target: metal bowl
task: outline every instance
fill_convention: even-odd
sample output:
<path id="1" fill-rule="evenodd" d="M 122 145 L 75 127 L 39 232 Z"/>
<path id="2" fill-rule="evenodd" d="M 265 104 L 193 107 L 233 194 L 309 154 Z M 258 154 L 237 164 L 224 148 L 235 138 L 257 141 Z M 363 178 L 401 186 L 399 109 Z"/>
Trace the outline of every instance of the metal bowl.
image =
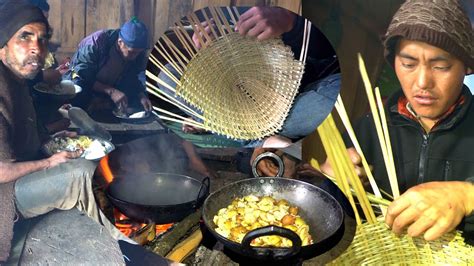
<path id="1" fill-rule="evenodd" d="M 92 154 L 86 150 L 81 156 L 81 158 L 85 158 L 86 160 L 97 161 L 104 157 L 104 156 L 108 154 L 115 149 L 115 148 L 114 144 L 107 140 L 95 137 L 93 137 L 87 136 L 93 140 L 97 140 L 102 146 L 104 149 L 103 153 L 96 154 Z M 57 141 L 53 138 L 52 138 L 42 146 L 42 150 L 45 155 L 50 156 L 60 151 L 65 150 L 67 151 L 66 147 L 60 148 L 62 147 L 56 147 L 55 143 L 53 142 Z M 60 138 L 62 137 L 57 137 Z"/>
<path id="2" fill-rule="evenodd" d="M 42 82 L 35 84 L 33 87 L 36 95 L 41 98 L 50 99 L 58 101 L 64 101 L 69 100 L 73 98 L 82 91 L 82 88 L 69 80 L 62 80 L 59 84 L 53 85 Z"/>

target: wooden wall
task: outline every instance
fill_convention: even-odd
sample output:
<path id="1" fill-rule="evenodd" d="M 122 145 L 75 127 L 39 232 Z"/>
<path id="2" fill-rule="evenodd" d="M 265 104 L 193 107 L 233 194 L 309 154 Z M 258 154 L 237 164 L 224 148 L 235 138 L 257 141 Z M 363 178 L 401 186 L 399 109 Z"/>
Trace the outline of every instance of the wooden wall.
<path id="1" fill-rule="evenodd" d="M 146 23 L 152 35 L 151 45 L 164 33 L 166 29 L 180 18 L 194 11 L 210 5 L 219 5 L 223 6 L 230 5 L 244 6 L 263 5 L 274 5 L 281 6 L 298 13 L 301 5 L 299 0 L 49 0 L 50 7 L 49 21 L 54 31 L 53 34 L 52 42 L 59 46 L 57 54 L 59 60 L 74 53 L 79 42 L 86 36 L 100 29 L 109 29 L 118 28 L 132 16 L 136 16 Z"/>

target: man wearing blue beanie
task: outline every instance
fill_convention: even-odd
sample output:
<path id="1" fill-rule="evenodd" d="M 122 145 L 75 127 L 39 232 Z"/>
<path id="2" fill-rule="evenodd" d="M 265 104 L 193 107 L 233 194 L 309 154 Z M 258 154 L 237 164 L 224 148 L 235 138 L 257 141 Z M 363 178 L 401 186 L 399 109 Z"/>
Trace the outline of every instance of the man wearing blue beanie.
<path id="1" fill-rule="evenodd" d="M 100 30 L 88 36 L 80 42 L 79 47 L 72 59 L 69 71 L 65 74 L 64 78 L 72 80 L 76 84 L 83 88 L 83 92 L 74 100 L 73 104 L 87 109 L 91 99 L 95 95 L 107 97 L 113 102 L 117 110 L 124 111 L 129 107 L 138 108 L 142 108 L 147 111 L 151 111 L 152 107 L 151 103 L 146 94 L 144 82 L 140 81 L 139 76 L 143 74 L 146 68 L 147 56 L 146 51 L 149 41 L 147 28 L 143 22 L 139 21 L 136 17 L 132 17 L 132 19 L 127 22 L 119 29 Z"/>

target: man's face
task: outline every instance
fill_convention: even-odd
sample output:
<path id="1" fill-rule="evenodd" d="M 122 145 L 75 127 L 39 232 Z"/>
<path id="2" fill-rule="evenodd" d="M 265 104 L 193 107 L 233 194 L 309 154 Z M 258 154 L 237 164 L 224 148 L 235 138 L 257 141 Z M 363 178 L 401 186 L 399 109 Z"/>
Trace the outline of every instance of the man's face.
<path id="1" fill-rule="evenodd" d="M 43 67 L 47 50 L 48 36 L 46 25 L 42 23 L 32 23 L 24 26 L 17 31 L 7 43 L 4 47 L 0 49 L 0 58 L 5 65 L 19 78 L 24 79 L 33 79 Z"/>
<path id="2" fill-rule="evenodd" d="M 464 63 L 449 53 L 441 49 L 423 42 L 411 41 L 402 39 L 397 46 L 397 52 L 395 58 L 395 70 L 402 87 L 404 93 L 417 115 L 426 122 L 431 123 L 436 123 L 441 117 L 457 100 L 461 92 L 464 76 L 468 73 Z"/>
<path id="3" fill-rule="evenodd" d="M 136 48 L 132 48 L 128 47 L 119 37 L 118 41 L 119 47 L 121 52 L 124 59 L 128 61 L 132 61 L 136 59 L 137 57 L 144 49 Z"/>

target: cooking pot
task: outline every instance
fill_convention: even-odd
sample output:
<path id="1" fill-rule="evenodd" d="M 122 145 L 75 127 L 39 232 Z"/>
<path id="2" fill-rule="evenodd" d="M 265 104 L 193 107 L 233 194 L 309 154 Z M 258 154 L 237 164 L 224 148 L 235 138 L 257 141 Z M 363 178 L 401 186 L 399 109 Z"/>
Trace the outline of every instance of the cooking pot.
<path id="1" fill-rule="evenodd" d="M 238 181 L 228 185 L 211 194 L 205 201 L 202 210 L 203 221 L 208 230 L 227 248 L 238 254 L 258 260 L 273 261 L 281 261 L 297 256 L 306 259 L 322 254 L 336 245 L 344 235 L 344 213 L 339 203 L 332 196 L 322 189 L 314 185 L 297 180 L 280 177 L 283 172 L 283 163 L 279 157 L 272 153 L 264 153 L 256 158 L 252 166 L 255 178 Z M 292 231 L 278 226 L 269 226 L 256 229 L 247 233 L 240 244 L 230 240 L 217 233 L 213 218 L 221 208 L 227 207 L 237 197 L 241 198 L 250 195 L 261 196 L 269 196 L 277 200 L 284 199 L 294 206 L 298 207 L 300 216 L 304 219 L 309 226 L 309 231 L 313 239 L 313 244 L 302 246 L 299 236 Z M 290 239 L 293 244 L 291 248 L 261 247 L 250 247 L 251 240 L 263 235 L 278 235 Z M 263 158 L 271 158 L 277 161 L 279 168 L 279 175 L 275 177 L 259 177 L 256 171 L 256 166 Z"/>
<path id="2" fill-rule="evenodd" d="M 106 193 L 112 204 L 121 212 L 130 218 L 142 222 L 153 221 L 159 224 L 177 222 L 181 220 L 198 209 L 202 204 L 209 193 L 210 182 L 208 176 L 201 181 L 185 175 L 168 173 L 151 173 L 134 176 L 130 175 L 126 176 L 116 175 L 113 180 L 107 188 Z"/>

